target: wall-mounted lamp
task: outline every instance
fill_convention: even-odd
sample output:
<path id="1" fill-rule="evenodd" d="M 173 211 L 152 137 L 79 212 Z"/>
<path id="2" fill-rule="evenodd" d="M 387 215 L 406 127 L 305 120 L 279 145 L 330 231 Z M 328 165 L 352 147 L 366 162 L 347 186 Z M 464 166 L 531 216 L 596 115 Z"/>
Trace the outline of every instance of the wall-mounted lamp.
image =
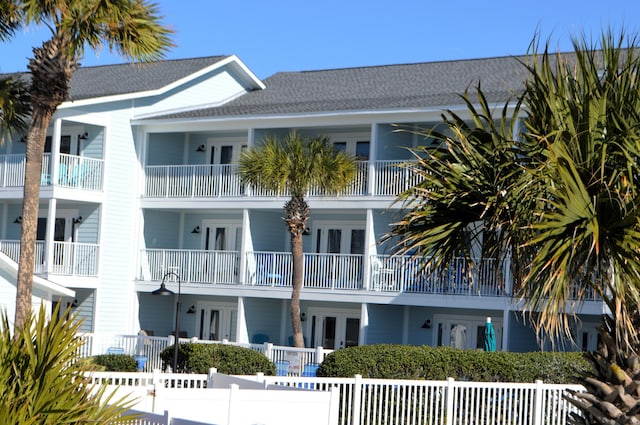
<path id="1" fill-rule="evenodd" d="M 77 308 L 78 306 L 78 301 L 77 299 L 73 299 L 75 300 L 71 303 L 71 307 L 73 308 Z"/>
<path id="2" fill-rule="evenodd" d="M 186 314 L 195 314 L 195 306 L 193 305 L 187 310 Z"/>
<path id="3" fill-rule="evenodd" d="M 201 231 L 200 226 L 196 226 L 191 232 L 193 234 L 199 234 Z"/>
<path id="4" fill-rule="evenodd" d="M 311 234 L 309 227 L 305 227 L 302 233 L 303 236 L 307 236 Z"/>
<path id="5" fill-rule="evenodd" d="M 72 219 L 72 223 L 74 224 L 78 224 L 79 223 L 83 220 L 83 217 L 82 216 L 78 216 L 78 217 Z"/>
<path id="6" fill-rule="evenodd" d="M 424 329 L 430 329 L 431 327 L 431 319 L 426 319 L 422 325 L 421 328 Z"/>
<path id="7" fill-rule="evenodd" d="M 86 132 L 82 133 L 84 134 L 78 135 L 78 140 L 87 140 L 88 138 L 88 133 Z"/>
<path id="8" fill-rule="evenodd" d="M 306 314 L 305 312 L 301 312 L 300 315 L 300 319 L 301 321 L 305 321 L 306 319 Z"/>
<path id="9" fill-rule="evenodd" d="M 203 144 L 202 144 L 197 147 L 196 152 L 205 152 L 206 150 L 206 146 Z"/>
<path id="10" fill-rule="evenodd" d="M 22 216 L 18 216 L 18 218 L 17 216 L 13 222 L 15 224 L 21 224 L 22 222 Z"/>

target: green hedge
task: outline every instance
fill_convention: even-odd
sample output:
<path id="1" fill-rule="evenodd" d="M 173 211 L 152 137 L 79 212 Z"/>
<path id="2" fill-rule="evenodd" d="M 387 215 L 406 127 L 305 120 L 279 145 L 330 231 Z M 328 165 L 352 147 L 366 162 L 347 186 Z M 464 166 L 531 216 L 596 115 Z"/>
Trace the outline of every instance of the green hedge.
<path id="1" fill-rule="evenodd" d="M 533 382 L 538 379 L 548 383 L 578 383 L 581 375 L 591 367 L 582 354 L 574 352 L 564 353 L 533 352 L 529 353 L 487 352 L 476 350 L 460 350 L 444 347 L 393 345 L 366 345 L 338 350 L 328 355 L 319 367 L 318 376 L 335 377 L 350 377 L 356 374 L 369 378 L 446 380 L 449 376 L 457 380 L 512 382 Z"/>
<path id="2" fill-rule="evenodd" d="M 138 371 L 137 362 L 132 356 L 124 354 L 106 354 L 102 355 L 97 355 L 91 358 L 89 364 L 101 366 L 103 371 L 130 372 L 134 372 Z"/>
<path id="3" fill-rule="evenodd" d="M 275 365 L 261 353 L 250 349 L 232 345 L 220 344 L 180 343 L 178 353 L 177 371 L 187 373 L 208 373 L 210 368 L 216 368 L 219 373 L 235 375 L 253 375 L 259 372 L 269 375 L 275 375 L 276 371 Z M 163 363 L 163 369 L 166 370 L 173 364 L 174 346 L 172 345 L 163 350 L 160 356 Z"/>

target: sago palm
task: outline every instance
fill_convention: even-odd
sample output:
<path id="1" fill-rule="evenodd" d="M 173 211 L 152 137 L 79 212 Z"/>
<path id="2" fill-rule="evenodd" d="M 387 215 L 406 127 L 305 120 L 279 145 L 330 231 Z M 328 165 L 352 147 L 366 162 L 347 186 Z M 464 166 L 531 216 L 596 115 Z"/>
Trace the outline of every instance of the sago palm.
<path id="1" fill-rule="evenodd" d="M 303 255 L 302 236 L 310 216 L 310 209 L 305 197 L 310 189 L 318 189 L 327 194 L 336 194 L 346 189 L 355 176 L 355 157 L 346 153 L 336 151 L 333 145 L 327 137 L 319 137 L 306 139 L 296 132 L 291 132 L 281 140 L 276 137 L 266 137 L 261 144 L 244 152 L 240 158 L 239 171 L 242 181 L 247 184 L 290 197 L 284 206 L 284 218 L 291 240 L 292 263 L 293 267 L 290 312 L 294 343 L 295 347 L 304 347 L 304 343 L 300 315 L 300 295 L 303 284 Z"/>
<path id="2" fill-rule="evenodd" d="M 594 293 L 603 300 L 609 310 L 601 331 L 603 346 L 591 357 L 595 367 L 593 375 L 584 381 L 590 393 L 570 399 L 582 410 L 583 418 L 575 419 L 579 423 L 640 423 L 638 382 L 640 378 L 639 343 L 638 335 L 640 292 L 640 176 L 637 169 L 640 158 L 640 62 L 635 38 L 618 37 L 609 32 L 603 35 L 598 47 L 582 39 L 574 39 L 574 53 L 570 55 L 550 55 L 547 47 L 540 55 L 534 50 L 526 63 L 531 75 L 528 81 L 524 101 L 527 107 L 526 134 L 535 161 L 526 173 L 528 182 L 539 182 L 534 187 L 546 187 L 544 192 L 523 190 L 523 196 L 540 198 L 539 209 L 534 212 L 531 228 L 535 235 L 528 243 L 536 252 L 520 295 L 527 302 L 528 310 L 537 313 L 537 327 L 550 335 L 567 334 L 570 328 L 566 318 L 580 301 Z"/>
<path id="3" fill-rule="evenodd" d="M 13 333 L 5 313 L 0 316 L 0 413 L 0 424 L 22 425 L 103 424 L 132 423 L 121 416 L 131 405 L 130 401 L 113 399 L 104 393 L 106 387 L 94 387 L 85 380 L 83 367 L 75 356 L 83 341 L 77 336 L 79 322 L 73 318 L 69 320 L 61 319 L 56 313 L 49 320 L 43 306 L 36 320 L 31 313 L 27 316 L 24 327 Z"/>
<path id="4" fill-rule="evenodd" d="M 36 0 L 10 1 L 8 5 L 17 8 L 22 24 L 45 24 L 51 31 L 51 37 L 40 46 L 33 49 L 33 56 L 27 65 L 31 75 L 30 93 L 32 104 L 32 116 L 26 144 L 26 160 L 22 217 L 21 250 L 19 265 L 15 324 L 16 328 L 22 327 L 31 307 L 31 303 L 37 218 L 39 203 L 40 173 L 47 129 L 58 106 L 68 98 L 70 80 L 82 57 L 86 48 L 97 50 L 104 46 L 136 61 L 146 61 L 160 58 L 171 43 L 169 38 L 171 31 L 160 24 L 157 6 L 144 0 L 114 0 L 110 1 L 94 0 L 75 1 L 63 0 L 44 1 Z"/>

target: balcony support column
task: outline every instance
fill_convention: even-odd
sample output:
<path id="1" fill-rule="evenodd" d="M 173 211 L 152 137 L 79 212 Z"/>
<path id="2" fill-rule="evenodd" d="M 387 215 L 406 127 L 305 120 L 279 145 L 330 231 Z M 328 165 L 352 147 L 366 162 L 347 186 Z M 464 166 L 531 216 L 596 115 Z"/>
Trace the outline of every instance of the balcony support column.
<path id="1" fill-rule="evenodd" d="M 46 232 L 46 237 L 44 247 L 45 265 L 47 274 L 51 274 L 53 270 L 54 258 L 54 247 L 55 229 L 56 215 L 57 201 L 56 197 L 49 200 L 47 217 Z"/>
<path id="2" fill-rule="evenodd" d="M 370 146 L 369 159 L 368 164 L 367 195 L 373 195 L 375 194 L 378 181 L 378 177 L 376 173 L 376 165 L 378 140 L 378 124 L 374 123 L 371 127 L 371 139 Z"/>
<path id="3" fill-rule="evenodd" d="M 358 345 L 366 345 L 367 341 L 367 330 L 369 326 L 369 322 L 368 305 L 367 303 L 361 303 L 360 323 L 359 336 Z"/>
<path id="4" fill-rule="evenodd" d="M 375 232 L 373 216 L 373 209 L 367 209 L 366 214 L 365 241 L 365 249 L 363 259 L 362 287 L 364 290 L 368 290 L 372 287 L 371 282 L 371 266 L 370 268 L 371 260 L 371 256 L 377 254 L 377 244 L 375 238 Z"/>
<path id="5" fill-rule="evenodd" d="M 62 120 L 58 118 L 54 121 L 52 138 L 51 143 L 50 169 L 51 183 L 52 185 L 56 185 L 61 181 L 58 175 L 59 171 L 60 156 L 60 148 L 61 128 Z"/>

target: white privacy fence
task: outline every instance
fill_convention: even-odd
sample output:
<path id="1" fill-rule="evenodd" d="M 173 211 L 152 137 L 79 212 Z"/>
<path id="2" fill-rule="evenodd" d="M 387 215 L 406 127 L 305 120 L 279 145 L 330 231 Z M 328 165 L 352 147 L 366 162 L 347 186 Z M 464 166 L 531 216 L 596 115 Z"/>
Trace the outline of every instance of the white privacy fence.
<path id="1" fill-rule="evenodd" d="M 339 425 L 462 425 L 476 424 L 489 425 L 567 425 L 567 414 L 578 411 L 562 398 L 567 390 L 584 391 L 581 385 L 544 384 L 541 380 L 531 383 L 464 382 L 451 379 L 443 381 L 377 379 L 367 379 L 357 375 L 351 378 L 285 377 L 264 376 L 260 374 L 250 378 L 266 387 L 273 385 L 301 389 L 317 391 L 328 391 L 336 387 L 339 394 Z M 117 373 L 92 374 L 94 383 L 112 382 L 125 387 L 143 387 L 157 381 L 160 387 L 192 389 L 208 387 L 208 375 L 194 375 L 190 378 L 156 372 L 155 374 Z M 135 375 L 145 376 L 145 379 L 136 379 Z"/>

